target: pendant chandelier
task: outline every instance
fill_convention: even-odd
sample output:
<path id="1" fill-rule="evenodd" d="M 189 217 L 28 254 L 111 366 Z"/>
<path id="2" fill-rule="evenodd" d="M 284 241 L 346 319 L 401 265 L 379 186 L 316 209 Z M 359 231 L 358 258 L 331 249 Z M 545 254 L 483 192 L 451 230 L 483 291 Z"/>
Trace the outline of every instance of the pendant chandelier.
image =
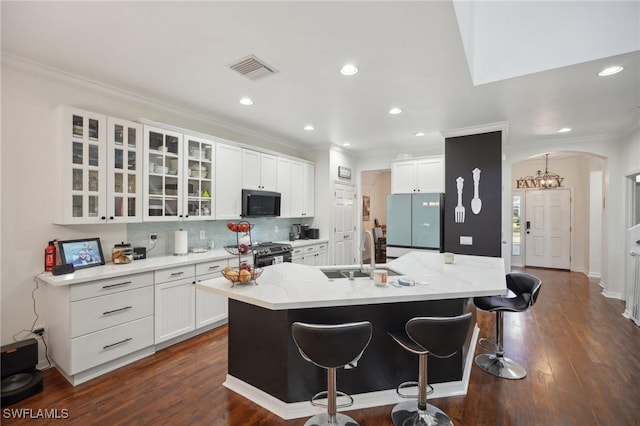
<path id="1" fill-rule="evenodd" d="M 548 171 L 548 158 L 549 154 L 545 154 L 545 171 L 538 170 L 535 176 L 527 176 L 517 180 L 517 188 L 528 188 L 549 189 L 561 187 L 562 183 L 564 179 L 557 174 Z"/>

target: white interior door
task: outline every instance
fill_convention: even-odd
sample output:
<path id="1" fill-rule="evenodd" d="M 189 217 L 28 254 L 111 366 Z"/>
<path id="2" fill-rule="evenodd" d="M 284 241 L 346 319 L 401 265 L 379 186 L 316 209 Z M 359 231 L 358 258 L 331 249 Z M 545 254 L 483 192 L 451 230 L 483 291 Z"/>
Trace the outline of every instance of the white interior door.
<path id="1" fill-rule="evenodd" d="M 524 219 L 526 240 L 525 253 L 525 265 L 561 269 L 570 269 L 571 241 L 571 195 L 569 189 L 546 189 L 548 190 L 526 191 L 526 215 Z"/>
<path id="2" fill-rule="evenodd" d="M 336 184 L 334 203 L 334 233 L 333 237 L 334 247 L 334 264 L 339 265 L 351 264 L 355 263 L 354 250 L 355 218 L 355 189 L 347 185 Z"/>

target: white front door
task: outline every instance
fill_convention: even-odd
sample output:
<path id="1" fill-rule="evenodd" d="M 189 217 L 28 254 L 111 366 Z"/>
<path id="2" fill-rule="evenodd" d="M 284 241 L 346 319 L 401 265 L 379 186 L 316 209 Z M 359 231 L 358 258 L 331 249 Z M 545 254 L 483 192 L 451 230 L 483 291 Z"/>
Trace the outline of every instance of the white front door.
<path id="1" fill-rule="evenodd" d="M 336 184 L 334 202 L 334 233 L 333 237 L 334 247 L 334 265 L 345 265 L 355 263 L 354 248 L 355 218 L 355 188 L 347 185 Z"/>
<path id="2" fill-rule="evenodd" d="M 571 195 L 569 189 L 545 189 L 547 190 L 526 191 L 526 215 L 524 219 L 524 224 L 526 239 L 526 254 L 525 265 L 561 269 L 570 269 L 571 241 Z"/>

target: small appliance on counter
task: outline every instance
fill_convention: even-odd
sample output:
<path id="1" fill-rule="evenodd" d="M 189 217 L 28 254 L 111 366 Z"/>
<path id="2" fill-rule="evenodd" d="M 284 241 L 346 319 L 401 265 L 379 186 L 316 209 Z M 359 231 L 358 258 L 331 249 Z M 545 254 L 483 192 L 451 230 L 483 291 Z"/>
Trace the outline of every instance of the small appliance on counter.
<path id="1" fill-rule="evenodd" d="M 302 225 L 300 224 L 292 224 L 292 227 L 289 240 L 291 241 L 298 240 L 302 238 Z"/>
<path id="2" fill-rule="evenodd" d="M 115 264 L 126 264 L 132 262 L 134 259 L 134 250 L 131 244 L 123 242 L 119 244 L 115 244 L 112 250 L 112 262 Z"/>
<path id="3" fill-rule="evenodd" d="M 301 224 L 301 226 L 300 224 L 301 230 L 300 235 L 301 233 L 300 239 L 306 239 L 310 238 L 308 236 L 309 225 L 303 224 Z"/>
<path id="4" fill-rule="evenodd" d="M 308 228 L 306 234 L 308 239 L 319 239 L 319 228 Z"/>

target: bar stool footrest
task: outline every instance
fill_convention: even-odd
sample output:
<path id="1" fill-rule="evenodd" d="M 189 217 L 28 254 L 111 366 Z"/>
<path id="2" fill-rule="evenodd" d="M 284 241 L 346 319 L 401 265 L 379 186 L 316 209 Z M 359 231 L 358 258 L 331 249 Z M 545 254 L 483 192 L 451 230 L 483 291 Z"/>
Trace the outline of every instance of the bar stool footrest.
<path id="1" fill-rule="evenodd" d="M 494 353 L 498 353 L 503 352 L 503 348 L 498 344 L 496 340 L 488 338 L 483 337 L 478 340 L 478 346 L 487 351 Z"/>
<path id="2" fill-rule="evenodd" d="M 396 391 L 397 395 L 403 398 L 412 399 L 417 399 L 419 394 L 405 394 L 400 391 L 407 388 L 416 387 L 419 385 L 417 381 L 407 381 L 402 383 L 397 386 Z M 428 384 L 427 387 L 427 396 L 435 391 L 432 386 Z"/>
<path id="3" fill-rule="evenodd" d="M 328 391 L 319 392 L 311 398 L 310 403 L 314 406 L 318 407 L 327 408 L 329 404 L 320 403 L 316 401 L 319 399 L 327 398 Z M 345 397 L 349 399 L 349 402 L 341 404 L 337 404 L 335 408 L 343 408 L 348 407 L 353 405 L 354 401 L 350 395 L 340 391 L 336 391 L 336 397 Z"/>

